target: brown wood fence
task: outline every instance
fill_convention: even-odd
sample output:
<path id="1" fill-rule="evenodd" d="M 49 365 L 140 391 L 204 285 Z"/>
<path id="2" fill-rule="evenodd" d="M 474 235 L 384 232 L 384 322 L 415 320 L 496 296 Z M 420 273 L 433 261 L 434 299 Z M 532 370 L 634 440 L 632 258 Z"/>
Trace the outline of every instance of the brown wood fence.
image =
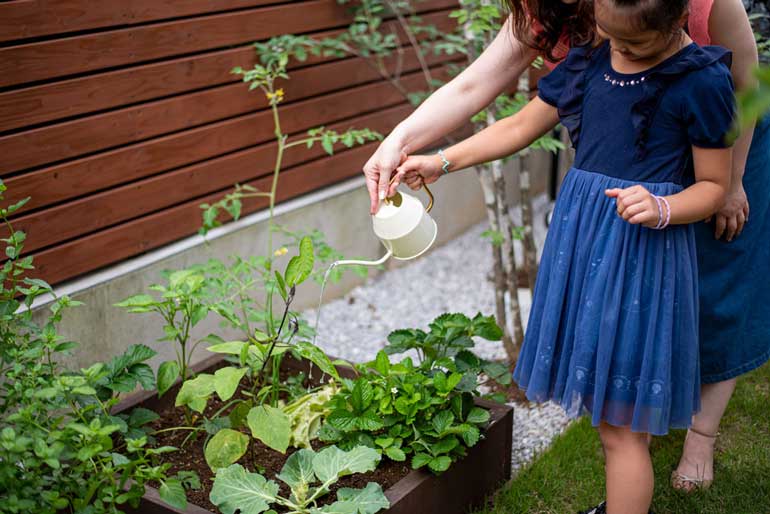
<path id="1" fill-rule="evenodd" d="M 236 183 L 247 183 L 267 190 L 275 153 L 272 118 L 263 95 L 249 91 L 230 71 L 235 66 L 250 67 L 257 59 L 250 43 L 281 34 L 331 35 L 344 29 L 350 21 L 346 8 L 333 0 L 279 2 L 272 0 L 13 0 L 0 2 L 0 177 L 8 187 L 7 197 L 11 202 L 29 196 L 33 199 L 12 219 L 16 228 L 28 232 L 25 251 L 35 256 L 38 275 L 55 284 L 194 234 L 201 223 L 199 204 L 218 199 Z M 320 124 L 340 129 L 368 127 L 386 134 L 412 109 L 401 95 L 358 58 L 314 58 L 292 65 L 281 116 L 284 132 L 297 134 Z M 371 144 L 326 156 L 320 148 L 294 149 L 287 155 L 279 189 L 282 201 L 357 175 L 376 145 Z M 418 61 L 395 22 L 390 22 L 404 44 L 403 81 L 411 91 L 426 88 Z M 457 0 L 424 0 L 417 4 L 425 20 L 447 30 L 453 22 L 447 17 Z M 436 74 L 446 76 L 447 57 L 427 57 Z M 258 200 L 245 203 L 244 214 L 264 208 L 267 202 Z"/>

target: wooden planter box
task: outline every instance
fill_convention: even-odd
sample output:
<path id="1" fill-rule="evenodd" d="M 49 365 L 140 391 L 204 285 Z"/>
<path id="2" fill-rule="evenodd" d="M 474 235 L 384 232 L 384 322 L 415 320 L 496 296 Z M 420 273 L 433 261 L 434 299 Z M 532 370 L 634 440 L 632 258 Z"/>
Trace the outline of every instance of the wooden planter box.
<path id="1" fill-rule="evenodd" d="M 513 417 L 513 407 L 477 399 L 477 405 L 487 408 L 491 413 L 490 425 L 484 433 L 484 438 L 475 446 L 469 449 L 466 457 L 452 465 L 449 470 L 438 476 L 424 470 L 413 470 L 405 477 L 384 492 L 392 505 L 380 514 L 464 514 L 480 506 L 505 482 L 511 478 L 511 464 Z M 156 489 L 147 486 L 146 492 L 138 509 L 127 511 L 136 514 L 218 514 L 190 503 L 184 511 L 174 508 L 162 502 Z M 127 398 L 116 407 L 117 413 L 140 406 L 156 410 L 174 400 L 179 387 L 178 383 L 159 400 L 155 392 L 145 392 Z M 205 372 L 222 362 L 222 356 L 214 356 L 195 366 L 196 373 Z M 307 363 L 285 358 L 283 364 L 298 371 L 308 371 Z M 339 368 L 341 375 L 352 377 L 353 373 L 349 369 Z"/>

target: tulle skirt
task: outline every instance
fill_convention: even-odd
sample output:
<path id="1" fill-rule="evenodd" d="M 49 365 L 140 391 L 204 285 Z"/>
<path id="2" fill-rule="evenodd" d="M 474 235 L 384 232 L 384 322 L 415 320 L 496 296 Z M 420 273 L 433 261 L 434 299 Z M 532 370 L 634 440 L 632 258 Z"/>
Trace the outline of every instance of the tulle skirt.
<path id="1" fill-rule="evenodd" d="M 513 377 L 531 401 L 554 400 L 572 417 L 588 412 L 595 427 L 602 421 L 615 426 L 629 426 L 634 431 L 662 435 L 672 428 L 688 428 L 692 416 L 700 407 L 699 386 L 697 262 L 693 229 L 691 225 L 673 225 L 661 231 L 630 224 L 617 215 L 615 201 L 604 194 L 607 188 L 625 188 L 639 183 L 656 195 L 671 195 L 683 190 L 678 184 L 633 182 L 575 168 L 565 178 L 556 203 L 539 270 L 526 336 Z"/>

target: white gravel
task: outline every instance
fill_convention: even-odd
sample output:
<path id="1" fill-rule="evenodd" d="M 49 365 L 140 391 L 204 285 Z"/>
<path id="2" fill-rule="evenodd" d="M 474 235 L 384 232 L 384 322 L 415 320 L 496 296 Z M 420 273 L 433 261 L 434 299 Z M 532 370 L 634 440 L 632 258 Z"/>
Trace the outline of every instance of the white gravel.
<path id="1" fill-rule="evenodd" d="M 472 316 L 478 312 L 494 314 L 494 286 L 487 278 L 492 268 L 492 260 L 488 242 L 480 237 L 486 226 L 485 222 L 472 228 L 458 238 L 403 266 L 388 271 L 349 292 L 346 296 L 323 305 L 316 343 L 329 353 L 347 359 L 359 362 L 373 359 L 385 343 L 388 332 L 400 328 L 427 328 L 428 323 L 443 312 L 460 312 Z M 515 413 L 512 462 L 515 472 L 550 444 L 554 437 L 563 431 L 568 421 L 561 408 L 553 404 L 533 405 L 529 406 L 514 404 Z M 475 352 L 488 359 L 505 359 L 505 354 L 501 343 L 478 340 Z M 535 203 L 536 219 L 536 236 L 538 247 L 542 248 L 545 231 L 543 220 L 548 204 L 544 197 Z M 519 290 L 523 321 L 526 325 L 531 300 L 528 290 Z M 315 309 L 304 312 L 305 318 L 311 323 L 315 322 Z"/>

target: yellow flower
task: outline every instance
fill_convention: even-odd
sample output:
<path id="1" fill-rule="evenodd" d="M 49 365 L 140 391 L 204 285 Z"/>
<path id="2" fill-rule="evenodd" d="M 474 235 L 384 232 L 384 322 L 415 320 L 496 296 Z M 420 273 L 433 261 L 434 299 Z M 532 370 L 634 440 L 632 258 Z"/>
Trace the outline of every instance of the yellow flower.
<path id="1" fill-rule="evenodd" d="M 266 93 L 267 98 L 272 104 L 276 104 L 282 101 L 284 97 L 284 92 L 282 88 L 277 90 L 273 93 L 269 92 Z"/>
<path id="2" fill-rule="evenodd" d="M 285 255 L 288 253 L 288 249 L 286 247 L 282 247 L 277 250 L 274 253 L 275 256 L 278 257 Z"/>

